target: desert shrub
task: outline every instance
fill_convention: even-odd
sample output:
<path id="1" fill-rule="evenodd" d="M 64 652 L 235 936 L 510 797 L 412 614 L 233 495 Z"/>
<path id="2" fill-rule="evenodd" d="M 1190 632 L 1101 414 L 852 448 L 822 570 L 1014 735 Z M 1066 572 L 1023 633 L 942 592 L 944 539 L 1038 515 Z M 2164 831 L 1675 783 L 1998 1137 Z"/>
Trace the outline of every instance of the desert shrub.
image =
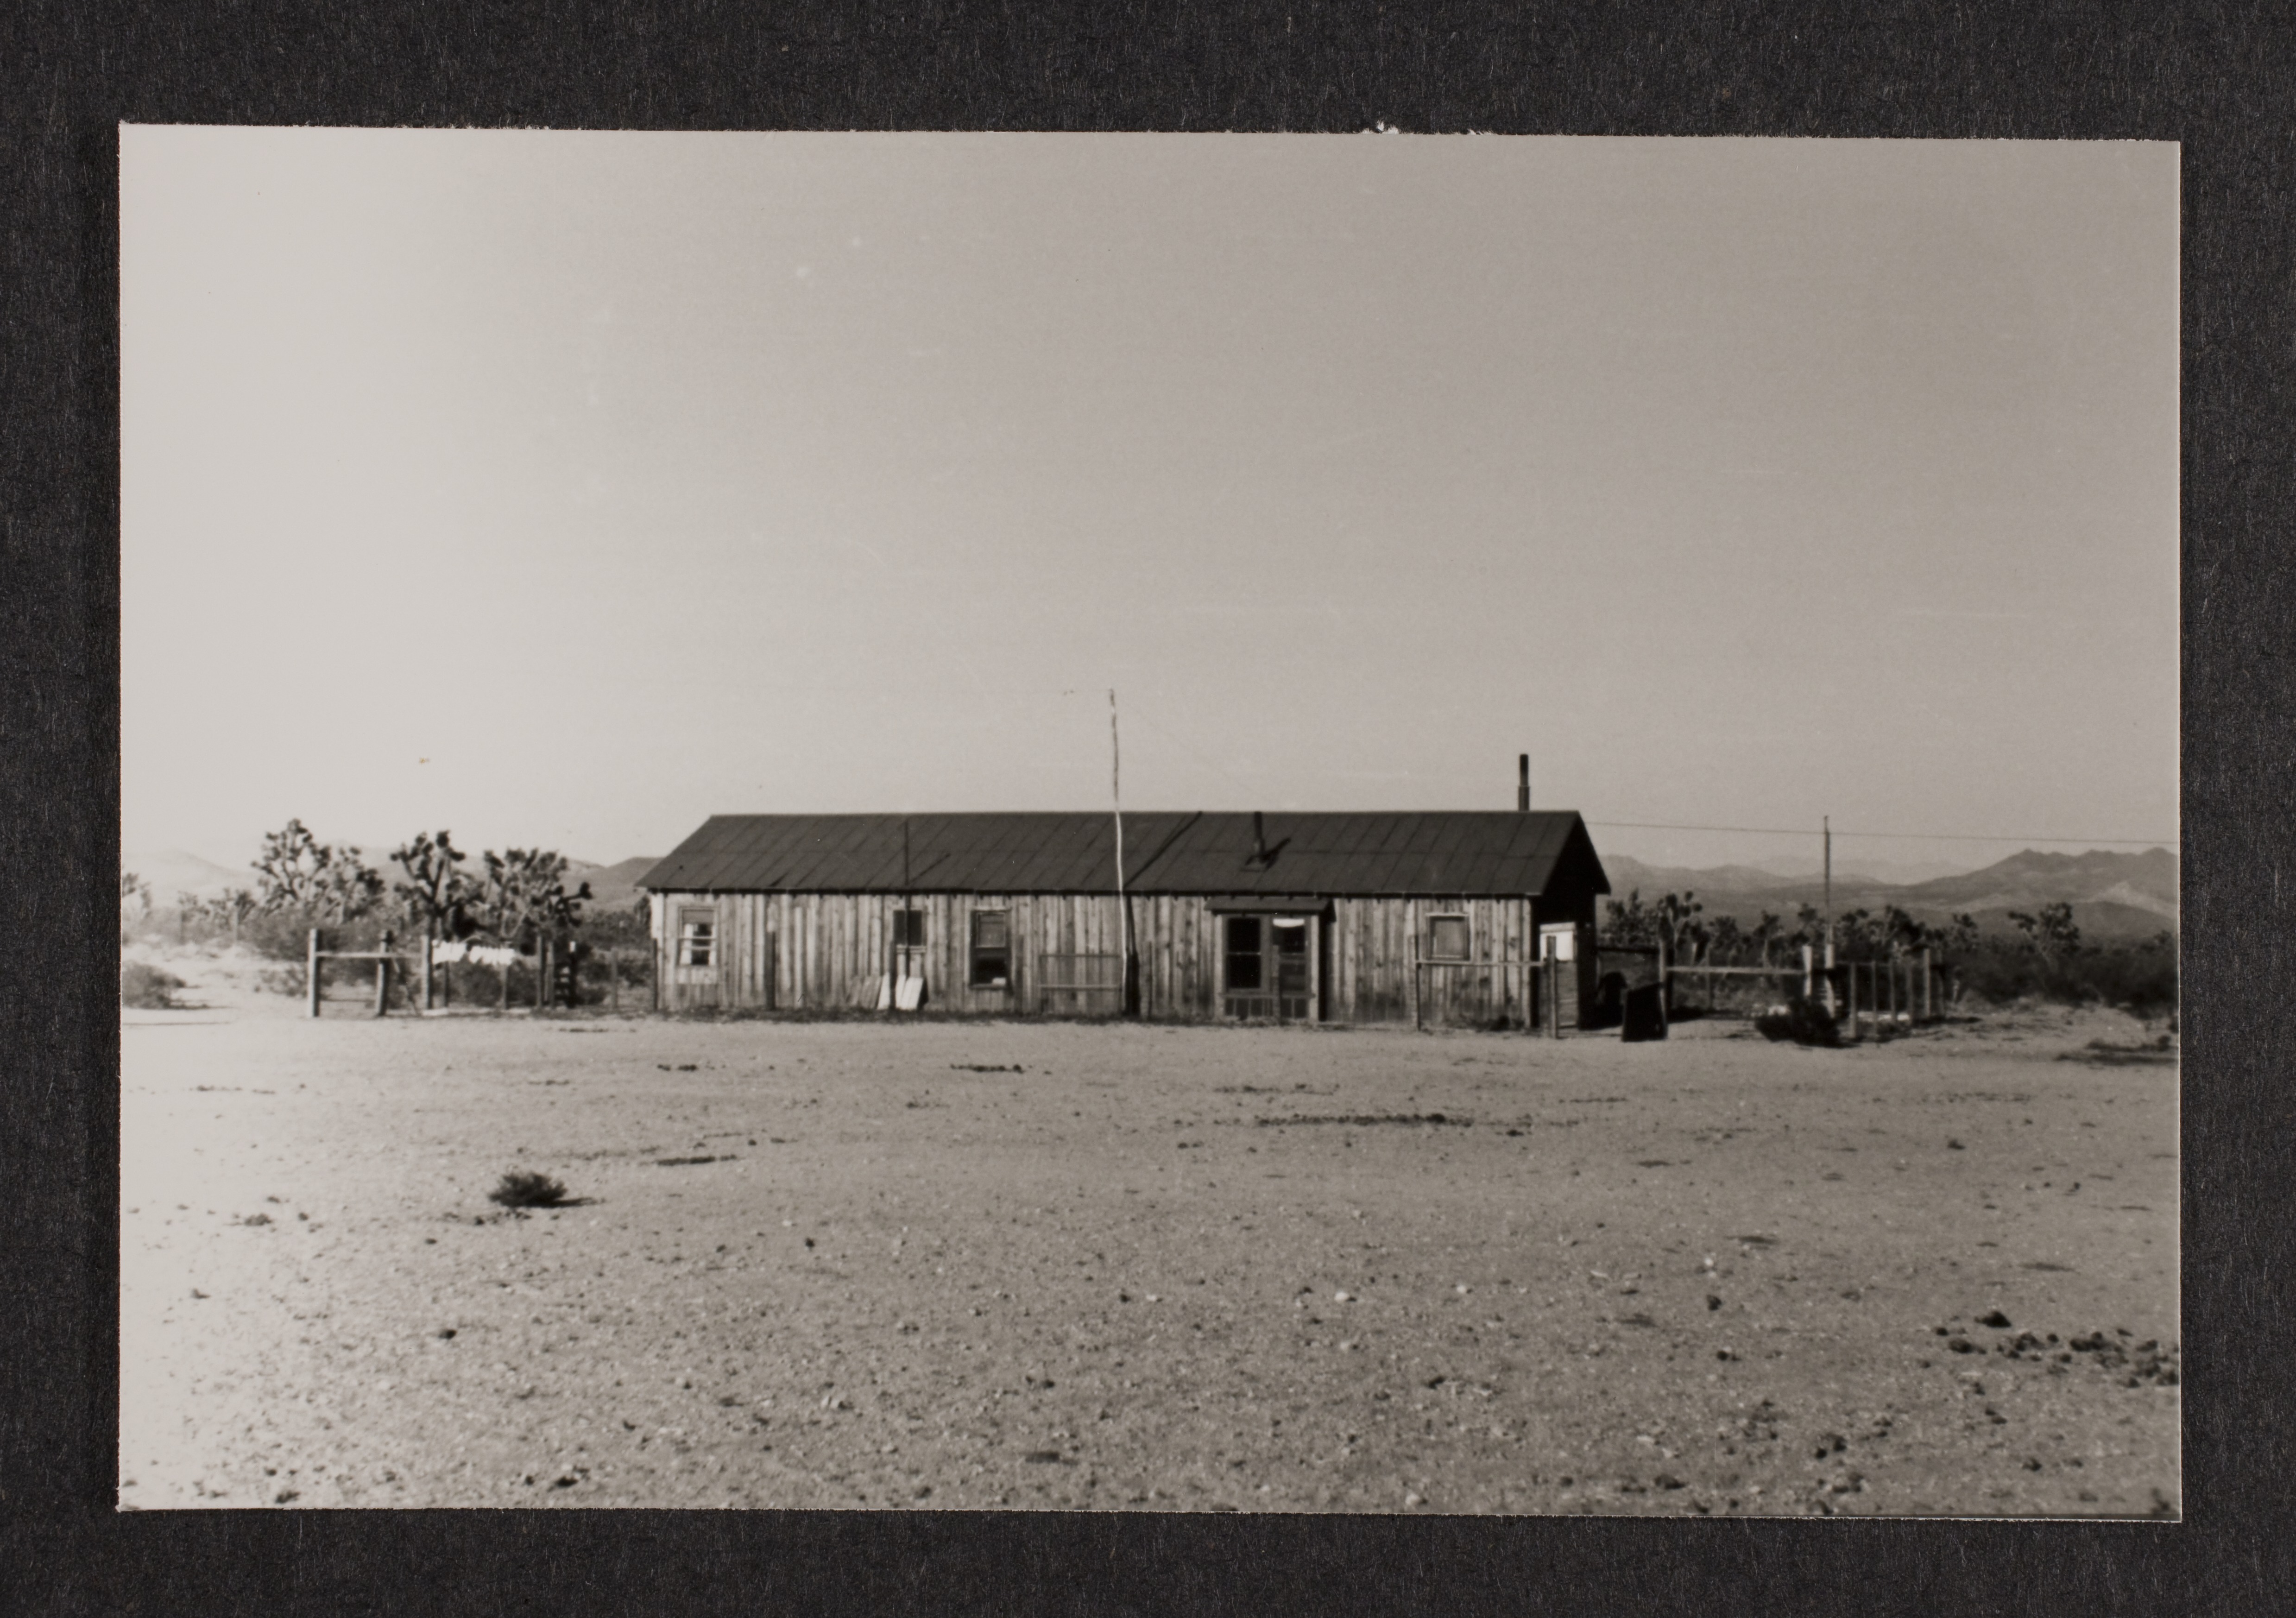
<path id="1" fill-rule="evenodd" d="M 2178 1001 L 2177 958 L 2173 946 L 2154 945 L 2087 951 L 2060 963 L 2057 968 L 2083 998 L 2098 999 L 2145 1017 L 2173 1013 Z"/>
<path id="2" fill-rule="evenodd" d="M 489 1195 L 489 1200 L 506 1208 L 554 1207 L 564 1204 L 568 1196 L 567 1187 L 561 1182 L 545 1174 L 523 1170 L 513 1170 L 504 1175 L 499 1184 Z"/>
<path id="3" fill-rule="evenodd" d="M 242 922 L 239 934 L 242 944 L 271 959 L 301 962 L 306 957 L 309 931 L 316 926 L 321 931 L 323 948 L 329 950 L 370 950 L 379 948 L 384 932 L 390 931 L 398 948 L 411 948 L 421 930 L 391 907 L 382 906 L 365 915 L 341 923 L 323 919 L 308 909 L 284 908 L 254 913 Z"/>
<path id="4" fill-rule="evenodd" d="M 265 957 L 278 960 L 301 962 L 306 957 L 308 932 L 316 924 L 306 912 L 291 909 L 256 912 L 242 922 L 239 934 L 241 944 Z"/>
<path id="5" fill-rule="evenodd" d="M 2141 943 L 2085 947 L 2053 956 L 2005 941 L 1987 944 L 1956 957 L 1948 968 L 1958 990 L 1999 1006 L 2027 998 L 2068 1004 L 2102 1004 L 2122 1007 L 2146 1018 L 2175 1012 L 2177 997 L 2177 970 L 2174 935 L 2164 933 Z"/>
<path id="6" fill-rule="evenodd" d="M 184 981 L 171 973 L 142 962 L 124 962 L 121 968 L 120 997 L 123 1006 L 142 1009 L 170 1009 L 176 1006 L 174 992 L 184 987 Z"/>
<path id="7" fill-rule="evenodd" d="M 583 938 L 599 950 L 616 947 L 625 950 L 644 950 L 651 943 L 651 916 L 648 899 L 642 895 L 629 903 L 608 908 L 594 908 L 581 917 L 579 926 Z"/>

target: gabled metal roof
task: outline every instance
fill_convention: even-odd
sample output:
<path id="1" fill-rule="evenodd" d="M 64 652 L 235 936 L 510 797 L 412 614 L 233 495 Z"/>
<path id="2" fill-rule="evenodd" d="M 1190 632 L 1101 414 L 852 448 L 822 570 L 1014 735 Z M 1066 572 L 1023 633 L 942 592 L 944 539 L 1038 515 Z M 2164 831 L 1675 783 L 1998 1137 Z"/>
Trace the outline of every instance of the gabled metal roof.
<path id="1" fill-rule="evenodd" d="M 1267 861 L 1255 860 L 1254 816 L 1239 812 L 1128 812 L 1124 817 L 1126 888 L 1142 894 L 1537 895 L 1547 892 L 1561 872 L 1570 886 L 1611 891 L 1591 842 L 1576 811 L 1268 812 L 1260 817 Z M 1114 887 L 1114 825 L 1107 812 L 890 815 L 742 815 L 713 817 L 647 873 L 640 885 L 653 891 L 1103 893 Z"/>

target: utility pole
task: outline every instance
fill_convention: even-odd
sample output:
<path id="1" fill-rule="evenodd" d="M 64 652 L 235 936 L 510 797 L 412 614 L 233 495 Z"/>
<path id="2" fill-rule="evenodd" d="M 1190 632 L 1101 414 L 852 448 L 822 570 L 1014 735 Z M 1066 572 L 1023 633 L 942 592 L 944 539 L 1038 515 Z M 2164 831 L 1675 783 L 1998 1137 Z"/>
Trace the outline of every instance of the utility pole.
<path id="1" fill-rule="evenodd" d="M 1133 946 L 1131 919 L 1125 892 L 1123 848 L 1123 831 L 1120 804 L 1120 740 L 1119 733 L 1117 698 L 1114 689 L 1110 689 L 1111 746 L 1111 800 L 1114 822 L 1116 887 L 1122 935 L 1121 994 L 1124 1011 L 1128 1014 L 1131 1011 Z"/>
<path id="2" fill-rule="evenodd" d="M 1836 962 L 1831 895 L 1831 844 L 1830 815 L 1823 817 L 1823 856 L 1824 883 L 1823 899 L 1824 921 L 1824 957 L 1826 972 L 1824 998 L 1828 1012 L 1834 1010 L 1835 999 L 1832 973 Z"/>

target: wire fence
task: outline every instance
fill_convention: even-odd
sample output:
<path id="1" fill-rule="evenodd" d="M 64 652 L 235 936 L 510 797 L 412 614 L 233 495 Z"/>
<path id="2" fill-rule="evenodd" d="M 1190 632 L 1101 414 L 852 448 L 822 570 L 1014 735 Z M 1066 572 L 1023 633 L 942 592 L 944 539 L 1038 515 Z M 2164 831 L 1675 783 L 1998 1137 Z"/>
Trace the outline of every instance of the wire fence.
<path id="1" fill-rule="evenodd" d="M 616 1012 L 648 1010 L 654 1005 L 655 951 L 647 949 L 591 945 L 578 940 L 546 940 L 532 951 L 418 939 L 410 946 L 398 946 L 388 932 L 372 949 L 329 949 L 323 930 L 311 930 L 300 972 L 293 974 L 292 987 L 303 996 L 307 1017 L 319 1017 L 328 1005 L 356 1005 L 369 1016 L 401 1012 L 426 1014 L 467 1012 L 594 1008 Z"/>

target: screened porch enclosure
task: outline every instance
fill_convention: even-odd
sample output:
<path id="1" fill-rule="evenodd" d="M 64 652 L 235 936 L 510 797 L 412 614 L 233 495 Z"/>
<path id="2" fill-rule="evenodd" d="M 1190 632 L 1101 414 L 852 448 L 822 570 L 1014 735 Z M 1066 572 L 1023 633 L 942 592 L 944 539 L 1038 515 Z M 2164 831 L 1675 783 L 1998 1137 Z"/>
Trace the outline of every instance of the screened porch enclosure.
<path id="1" fill-rule="evenodd" d="M 1222 1014 L 1228 1018 L 1290 1021 L 1321 1021 L 1319 944 L 1322 932 L 1318 917 L 1229 913 L 1222 916 Z"/>

